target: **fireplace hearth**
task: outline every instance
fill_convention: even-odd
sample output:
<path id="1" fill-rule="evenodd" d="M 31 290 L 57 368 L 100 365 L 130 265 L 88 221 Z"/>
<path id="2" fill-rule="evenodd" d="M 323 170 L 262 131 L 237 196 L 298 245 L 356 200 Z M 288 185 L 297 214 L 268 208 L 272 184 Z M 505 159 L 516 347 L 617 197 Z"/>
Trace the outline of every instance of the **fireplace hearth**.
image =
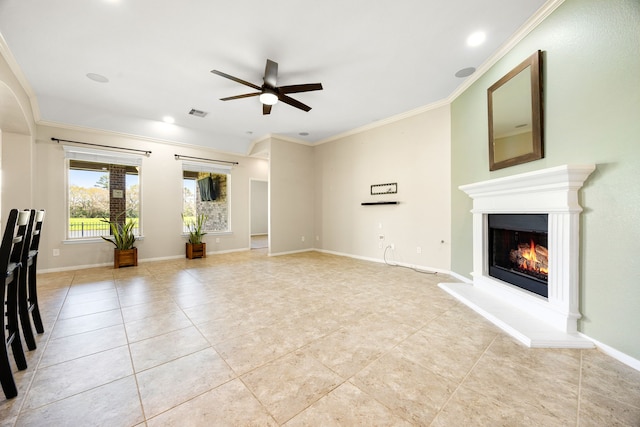
<path id="1" fill-rule="evenodd" d="M 529 347 L 592 348 L 594 343 L 577 333 L 577 325 L 581 315 L 579 311 L 580 214 L 582 209 L 578 201 L 578 192 L 596 165 L 566 165 L 460 186 L 459 188 L 473 199 L 472 219 L 473 223 L 473 283 L 439 283 L 440 287 Z"/>

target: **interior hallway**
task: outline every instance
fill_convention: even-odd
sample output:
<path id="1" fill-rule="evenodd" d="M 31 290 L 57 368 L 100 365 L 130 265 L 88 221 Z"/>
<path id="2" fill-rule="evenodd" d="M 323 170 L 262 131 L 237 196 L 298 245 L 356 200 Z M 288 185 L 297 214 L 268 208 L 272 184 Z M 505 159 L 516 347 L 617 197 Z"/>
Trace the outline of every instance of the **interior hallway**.
<path id="1" fill-rule="evenodd" d="M 525 348 L 438 288 L 436 283 L 449 280 L 446 276 L 421 274 L 407 269 L 313 252 L 269 258 L 262 249 L 210 256 L 205 259 L 152 262 L 117 270 L 108 267 L 39 275 L 39 294 L 47 331 L 39 337 L 38 349 L 28 354 L 29 370 L 16 373 L 19 397 L 0 402 L 0 425 L 68 425 L 151 426 L 174 425 L 425 425 L 442 426 L 487 425 L 593 426 L 640 425 L 640 373 L 595 350 L 549 350 Z"/>

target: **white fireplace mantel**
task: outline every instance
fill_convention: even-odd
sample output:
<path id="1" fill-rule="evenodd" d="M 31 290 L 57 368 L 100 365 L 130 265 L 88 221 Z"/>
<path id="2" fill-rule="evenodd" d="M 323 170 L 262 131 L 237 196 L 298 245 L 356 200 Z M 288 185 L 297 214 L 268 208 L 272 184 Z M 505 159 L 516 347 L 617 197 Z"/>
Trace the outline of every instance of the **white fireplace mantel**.
<path id="1" fill-rule="evenodd" d="M 566 165 L 460 186 L 459 188 L 473 199 L 473 284 L 463 283 L 441 283 L 439 286 L 528 346 L 537 347 L 592 348 L 593 343 L 577 333 L 577 321 L 581 316 L 579 310 L 579 228 L 581 207 L 578 202 L 578 191 L 594 169 L 596 165 Z M 548 214 L 548 240 L 549 258 L 548 299 L 489 276 L 488 271 L 487 237 L 488 233 L 487 217 L 495 213 L 539 213 Z"/>

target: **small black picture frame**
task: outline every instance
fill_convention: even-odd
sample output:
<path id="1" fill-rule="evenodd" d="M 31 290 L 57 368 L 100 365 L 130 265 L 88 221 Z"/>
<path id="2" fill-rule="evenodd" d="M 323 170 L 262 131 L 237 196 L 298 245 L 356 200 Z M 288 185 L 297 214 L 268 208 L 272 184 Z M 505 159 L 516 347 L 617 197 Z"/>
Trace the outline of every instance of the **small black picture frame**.
<path id="1" fill-rule="evenodd" d="M 387 183 L 383 184 L 379 184 L 371 185 L 370 195 L 374 195 L 391 194 L 396 194 L 397 192 L 397 183 Z"/>

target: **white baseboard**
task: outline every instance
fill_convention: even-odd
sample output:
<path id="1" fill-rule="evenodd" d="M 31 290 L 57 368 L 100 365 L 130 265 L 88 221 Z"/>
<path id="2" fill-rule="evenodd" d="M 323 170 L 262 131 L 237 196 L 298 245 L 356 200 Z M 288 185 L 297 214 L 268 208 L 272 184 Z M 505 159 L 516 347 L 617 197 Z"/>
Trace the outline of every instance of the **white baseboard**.
<path id="1" fill-rule="evenodd" d="M 362 260 L 367 261 L 379 263 L 383 263 L 384 261 L 380 259 L 374 258 L 365 257 L 351 254 L 334 251 L 322 249 L 318 249 L 316 248 L 313 250 L 322 253 L 346 257 L 354 259 Z"/>
<path id="2" fill-rule="evenodd" d="M 314 251 L 316 250 L 312 248 L 307 248 L 309 249 L 303 249 L 299 250 L 282 252 L 274 253 L 269 253 L 268 256 L 278 256 L 294 254 L 309 252 Z"/>
<path id="3" fill-rule="evenodd" d="M 616 349 L 598 341 L 591 337 L 578 331 L 578 334 L 583 336 L 588 339 L 592 341 L 599 350 L 611 357 L 640 372 L 640 360 L 634 358 Z"/>
<path id="4" fill-rule="evenodd" d="M 319 252 L 361 260 L 379 263 L 383 263 L 387 264 L 391 266 L 396 266 L 408 268 L 413 269 L 418 271 L 431 272 L 442 274 L 453 275 L 449 270 L 447 270 L 431 267 L 405 263 L 393 261 L 392 263 L 388 263 L 383 259 L 366 257 L 345 253 L 333 251 L 322 249 L 313 249 L 318 252 Z"/>
<path id="5" fill-rule="evenodd" d="M 80 270 L 103 267 L 112 266 L 114 262 L 108 262 L 106 263 L 92 264 L 61 267 L 45 269 L 38 269 L 37 274 L 60 272 L 76 270 Z M 179 259 L 185 258 L 184 254 L 180 255 L 176 255 L 161 257 L 138 259 L 138 264 Z M 207 255 L 223 254 L 237 252 L 249 251 L 251 248 L 240 248 L 221 251 L 207 251 Z"/>
<path id="6" fill-rule="evenodd" d="M 447 273 L 453 277 L 454 277 L 462 282 L 470 284 L 473 283 L 473 280 L 459 274 L 451 271 Z"/>

